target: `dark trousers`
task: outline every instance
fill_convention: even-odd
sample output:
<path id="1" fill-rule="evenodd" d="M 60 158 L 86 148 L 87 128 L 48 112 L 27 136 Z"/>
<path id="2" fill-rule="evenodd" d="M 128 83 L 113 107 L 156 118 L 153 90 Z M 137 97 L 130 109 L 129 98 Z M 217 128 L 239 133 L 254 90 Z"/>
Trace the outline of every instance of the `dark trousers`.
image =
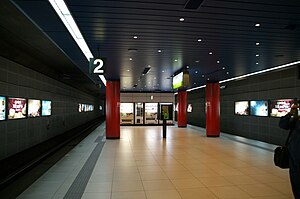
<path id="1" fill-rule="evenodd" d="M 300 199 L 300 160 L 296 159 L 294 159 L 291 155 L 289 163 L 290 164 L 290 168 L 289 170 L 291 183 L 293 192 L 295 199 Z"/>

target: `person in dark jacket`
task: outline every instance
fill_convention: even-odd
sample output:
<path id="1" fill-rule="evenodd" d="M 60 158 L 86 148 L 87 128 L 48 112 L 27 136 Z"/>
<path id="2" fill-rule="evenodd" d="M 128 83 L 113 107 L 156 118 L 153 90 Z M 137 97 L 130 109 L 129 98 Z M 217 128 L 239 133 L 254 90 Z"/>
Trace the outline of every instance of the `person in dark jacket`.
<path id="1" fill-rule="evenodd" d="M 300 199 L 300 118 L 298 114 L 299 108 L 299 104 L 294 104 L 292 107 L 290 112 L 286 115 L 280 118 L 279 126 L 284 129 L 287 130 L 292 130 L 288 145 L 289 155 L 290 153 L 289 160 L 289 165 L 290 169 L 289 170 L 291 183 L 293 192 L 295 199 Z"/>

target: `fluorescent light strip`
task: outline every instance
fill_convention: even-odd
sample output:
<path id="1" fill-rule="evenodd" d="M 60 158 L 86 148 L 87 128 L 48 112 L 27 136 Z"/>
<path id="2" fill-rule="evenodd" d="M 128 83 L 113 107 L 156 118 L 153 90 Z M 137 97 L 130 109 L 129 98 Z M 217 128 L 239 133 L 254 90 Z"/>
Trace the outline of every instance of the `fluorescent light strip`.
<path id="1" fill-rule="evenodd" d="M 99 75 L 99 77 L 105 86 L 106 86 L 106 80 L 104 76 L 105 75 Z"/>
<path id="2" fill-rule="evenodd" d="M 272 68 L 259 71 L 255 72 L 240 76 L 224 80 L 223 80 L 218 83 L 223 83 L 231 81 L 240 79 L 251 76 L 267 72 L 275 70 L 284 68 L 295 65 L 300 64 L 300 61 L 295 61 L 297 62 L 293 62 L 286 64 L 278 66 Z M 188 92 L 202 88 L 205 88 L 206 86 L 207 85 L 203 85 L 201 86 L 189 89 L 186 91 Z"/>
<path id="3" fill-rule="evenodd" d="M 89 48 L 80 31 L 77 25 L 68 8 L 64 1 L 65 0 L 49 0 L 50 3 L 62 21 L 69 32 L 72 36 L 75 41 L 80 48 L 83 53 L 87 59 L 89 62 L 90 60 L 90 58 L 94 58 L 94 57 Z M 104 85 L 106 86 L 106 80 L 104 76 L 103 75 L 99 75 L 100 78 Z"/>

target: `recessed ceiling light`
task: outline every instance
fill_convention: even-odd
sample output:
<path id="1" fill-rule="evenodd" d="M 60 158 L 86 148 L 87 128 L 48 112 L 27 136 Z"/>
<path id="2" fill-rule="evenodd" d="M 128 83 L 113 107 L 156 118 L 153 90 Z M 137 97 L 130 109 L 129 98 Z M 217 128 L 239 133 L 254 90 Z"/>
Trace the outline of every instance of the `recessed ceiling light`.
<path id="1" fill-rule="evenodd" d="M 194 62 L 198 63 L 201 61 L 197 60 Z"/>
<path id="2" fill-rule="evenodd" d="M 179 60 L 175 59 L 174 61 L 177 62 Z"/>
<path id="3" fill-rule="evenodd" d="M 257 65 L 260 63 L 256 62 L 256 66 Z"/>
<path id="4" fill-rule="evenodd" d="M 222 67 L 223 70 L 225 70 L 225 67 Z"/>
<path id="5" fill-rule="evenodd" d="M 230 72 L 226 72 L 227 76 L 229 73 Z"/>
<path id="6" fill-rule="evenodd" d="M 135 36 L 132 38 L 136 39 L 139 37 Z"/>
<path id="7" fill-rule="evenodd" d="M 203 78 L 206 76 L 202 75 Z"/>
<path id="8" fill-rule="evenodd" d="M 256 53 L 256 57 L 259 57 L 261 55 L 257 54 Z"/>
<path id="9" fill-rule="evenodd" d="M 218 59 L 217 63 L 219 64 L 220 62 Z"/>
<path id="10" fill-rule="evenodd" d="M 210 52 L 208 53 L 211 55 L 214 53 Z"/>
<path id="11" fill-rule="evenodd" d="M 206 79 L 209 80 L 209 78 Z"/>
<path id="12" fill-rule="evenodd" d="M 183 22 L 185 19 L 181 17 L 179 20 L 179 21 Z"/>
<path id="13" fill-rule="evenodd" d="M 127 70 L 128 73 L 130 70 Z"/>
<path id="14" fill-rule="evenodd" d="M 255 26 L 256 27 L 260 27 L 260 23 L 256 23 Z"/>
<path id="15" fill-rule="evenodd" d="M 196 84 L 195 82 L 194 84 Z"/>
<path id="16" fill-rule="evenodd" d="M 257 47 L 259 45 L 261 44 L 258 42 L 256 42 Z"/>
<path id="17" fill-rule="evenodd" d="M 189 67 L 187 64 L 186 68 L 188 69 Z"/>
<path id="18" fill-rule="evenodd" d="M 195 71 L 196 75 L 198 72 L 199 71 Z"/>
<path id="19" fill-rule="evenodd" d="M 159 49 L 158 52 L 159 53 L 163 52 Z"/>
<path id="20" fill-rule="evenodd" d="M 129 58 L 130 61 L 132 61 L 132 58 Z"/>
<path id="21" fill-rule="evenodd" d="M 200 42 L 203 40 L 201 39 L 196 40 L 199 42 Z"/>
<path id="22" fill-rule="evenodd" d="M 162 70 L 163 73 L 166 71 Z"/>

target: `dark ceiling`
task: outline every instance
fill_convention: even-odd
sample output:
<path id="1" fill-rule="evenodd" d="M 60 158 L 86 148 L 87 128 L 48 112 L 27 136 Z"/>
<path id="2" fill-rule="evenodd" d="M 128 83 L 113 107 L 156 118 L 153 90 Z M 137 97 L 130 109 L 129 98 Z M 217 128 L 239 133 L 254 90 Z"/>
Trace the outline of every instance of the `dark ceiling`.
<path id="1" fill-rule="evenodd" d="M 120 79 L 122 91 L 172 91 L 172 75 L 188 66 L 190 74 L 190 88 L 206 84 L 206 79 L 215 80 L 222 80 L 288 63 L 300 60 L 300 0 L 215 0 L 193 1 L 201 6 L 196 9 L 187 9 L 186 4 L 190 2 L 186 0 L 118 0 L 105 1 L 101 0 L 65 0 L 83 35 L 94 56 L 105 57 L 107 61 L 106 66 L 106 76 L 107 80 Z M 94 86 L 101 82 L 97 76 L 88 74 L 88 62 L 67 31 L 47 0 L 14 0 L 15 4 L 53 41 L 72 63 L 72 67 L 77 67 L 87 76 L 91 79 L 90 83 Z M 55 54 L 49 52 L 48 56 L 53 58 L 48 62 L 61 62 L 63 58 L 55 59 Z M 142 77 L 142 71 L 150 66 L 150 71 Z M 74 81 L 72 74 L 64 73 Z M 97 92 L 105 92 L 103 88 Z M 179 20 L 184 17 L 184 21 Z M 31 30 L 21 30 L 26 32 Z"/>

